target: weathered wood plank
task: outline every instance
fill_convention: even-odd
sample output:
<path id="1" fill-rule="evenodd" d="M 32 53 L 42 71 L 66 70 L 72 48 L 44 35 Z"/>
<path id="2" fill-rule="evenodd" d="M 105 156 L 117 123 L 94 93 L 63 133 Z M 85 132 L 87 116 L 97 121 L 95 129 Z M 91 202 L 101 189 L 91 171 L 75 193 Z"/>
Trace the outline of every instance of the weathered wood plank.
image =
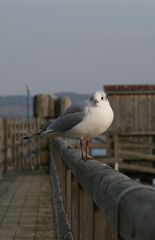
<path id="1" fill-rule="evenodd" d="M 79 203 L 80 205 L 79 200 L 79 188 L 80 188 L 77 182 L 73 176 L 72 174 L 71 187 L 71 195 L 72 193 L 71 202 L 71 225 L 72 233 L 74 237 L 74 240 L 79 240 L 80 226 L 80 222 L 79 220 L 80 218 Z"/>
<path id="2" fill-rule="evenodd" d="M 123 150 L 119 150 L 119 156 L 122 158 L 129 158 L 127 157 L 132 158 L 138 160 L 138 159 L 141 160 L 155 161 L 155 155 L 141 153 L 132 151 Z"/>
<path id="3" fill-rule="evenodd" d="M 81 188 L 79 193 L 80 211 L 80 239 L 83 240 L 81 239 L 89 240 L 93 240 L 93 208 L 93 204 L 91 200 L 90 195 Z"/>
<path id="4" fill-rule="evenodd" d="M 136 172 L 140 172 L 144 173 L 155 174 L 155 168 L 144 166 L 138 165 L 131 163 L 133 164 L 120 163 L 119 168 L 120 166 L 120 171 L 129 170 L 127 171 Z"/>
<path id="5" fill-rule="evenodd" d="M 25 239 L 29 240 L 40 239 L 44 240 L 58 239 L 55 228 L 54 222 L 53 203 L 51 200 L 50 177 L 46 174 L 39 172 L 31 173 L 29 172 L 28 174 L 12 175 L 6 177 L 1 181 L 0 188 L 1 197 L 0 198 L 0 240 L 14 240 Z"/>
<path id="6" fill-rule="evenodd" d="M 151 149 L 155 148 L 155 144 L 150 144 L 152 143 L 149 144 L 145 143 L 131 142 L 132 141 L 128 142 L 130 141 L 126 142 L 124 141 L 122 142 L 121 143 L 121 148 L 124 149 L 142 149 L 140 148 L 145 149 Z"/>
<path id="7" fill-rule="evenodd" d="M 142 131 L 140 132 L 136 131 L 133 131 L 129 132 L 121 132 L 120 131 L 119 136 L 127 137 L 132 136 L 130 137 L 135 136 L 139 136 L 137 137 L 144 136 L 150 136 L 155 135 L 155 131 L 148 131 L 150 132 L 146 131 Z"/>
<path id="8" fill-rule="evenodd" d="M 152 93 L 151 98 L 152 96 L 151 103 L 151 130 L 154 131 L 155 131 L 155 123 L 154 125 L 155 121 L 155 110 L 154 112 L 155 106 L 155 94 L 153 95 Z"/>
<path id="9" fill-rule="evenodd" d="M 112 225 L 106 218 L 99 210 L 99 209 L 95 207 L 97 206 L 94 206 L 94 240 L 115 240 L 116 238 L 113 227 L 112 226 Z"/>
<path id="10" fill-rule="evenodd" d="M 70 223 L 71 221 L 71 212 L 72 208 L 71 203 L 72 203 L 71 198 L 72 198 L 71 187 L 71 173 L 70 169 L 67 169 L 66 175 L 67 173 L 66 180 L 66 205 L 67 209 L 66 211 L 69 221 Z"/>

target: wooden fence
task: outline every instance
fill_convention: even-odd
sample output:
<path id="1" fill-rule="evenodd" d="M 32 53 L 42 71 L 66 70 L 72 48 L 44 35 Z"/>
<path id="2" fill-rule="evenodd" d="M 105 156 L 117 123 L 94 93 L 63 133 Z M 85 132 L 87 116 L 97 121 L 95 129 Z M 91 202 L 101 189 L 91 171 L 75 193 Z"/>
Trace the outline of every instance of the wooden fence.
<path id="1" fill-rule="evenodd" d="M 114 160 L 118 162 L 121 171 L 126 170 L 130 171 L 147 173 L 151 174 L 155 174 L 155 150 L 155 132 L 132 132 L 128 134 L 126 133 L 119 134 L 116 138 L 117 144 L 117 159 Z"/>
<path id="2" fill-rule="evenodd" d="M 96 160 L 85 161 L 81 160 L 81 154 L 79 150 L 67 148 L 67 146 L 62 139 L 56 138 L 50 144 L 50 151 L 51 173 L 54 188 L 53 191 L 55 199 L 55 207 L 57 210 L 57 226 L 59 230 L 59 235 L 60 239 L 91 240 L 112 240 L 116 239 L 127 240 L 155 240 L 155 217 L 154 213 L 155 209 L 155 191 L 153 188 L 147 187 L 114 170 L 110 167 Z"/>
<path id="3" fill-rule="evenodd" d="M 91 142 L 90 147 L 90 155 L 92 154 L 94 149 L 101 150 L 101 149 L 105 151 L 105 156 L 98 156 L 94 154 L 94 157 L 104 163 L 108 164 L 116 169 L 121 171 L 138 172 L 151 174 L 155 174 L 155 132 L 147 132 L 113 133 L 109 133 L 99 136 L 96 140 Z M 35 132 L 43 126 L 47 119 L 42 117 L 38 117 L 30 120 L 12 120 L 0 118 L 0 169 L 3 171 L 14 169 L 20 170 L 29 169 L 30 167 L 34 168 L 43 164 L 47 161 L 47 156 L 46 146 L 47 142 L 43 140 L 41 141 L 23 141 L 24 136 Z"/>
<path id="4" fill-rule="evenodd" d="M 35 132 L 40 129 L 43 124 L 48 121 L 49 118 L 53 119 L 62 113 L 71 103 L 69 97 L 63 96 L 59 98 L 49 95 L 43 95 L 41 94 L 34 97 L 34 118 L 30 119 L 6 119 L 0 116 L 0 177 L 2 172 L 6 172 L 10 170 L 19 170 L 17 171 L 26 170 L 32 168 L 32 169 L 44 165 L 48 161 L 47 148 L 46 150 L 47 144 L 47 140 L 37 141 L 38 140 L 32 141 L 22 141 L 25 136 Z"/>
<path id="5" fill-rule="evenodd" d="M 47 140 L 37 141 L 22 141 L 25 136 L 35 132 L 41 128 L 44 123 L 48 121 L 49 118 L 52 119 L 56 118 L 59 115 L 71 104 L 70 97 L 64 96 L 57 98 L 51 95 L 44 95 L 40 94 L 35 96 L 33 101 L 34 105 L 34 118 L 28 119 L 6 119 L 0 116 L 0 177 L 2 172 L 6 172 L 10 170 L 24 170 L 32 168 L 32 169 L 45 164 L 48 158 L 47 155 Z"/>
<path id="6" fill-rule="evenodd" d="M 1 120 L 0 129 L 2 129 L 0 133 L 0 151 L 1 155 L 0 162 L 0 166 L 1 172 L 13 171 L 13 170 L 17 171 L 30 170 L 45 164 L 47 162 L 48 158 L 46 149 L 47 145 L 47 141 L 45 140 L 38 142 L 37 140 L 33 141 L 25 141 L 24 138 L 27 135 L 37 131 L 37 130 L 41 128 L 45 121 L 43 118 L 34 118 L 29 121 L 25 119 L 20 120 L 20 119 L 16 120 L 4 119 Z"/>
<path id="7" fill-rule="evenodd" d="M 111 133 L 98 137 L 96 142 L 91 142 L 90 147 L 90 154 L 92 154 L 94 149 L 105 149 L 105 156 L 100 156 L 94 155 L 95 159 L 99 160 L 103 163 L 105 163 L 113 167 L 117 170 L 124 171 L 151 174 L 155 174 L 155 132 L 137 132 L 115 133 Z"/>
<path id="8" fill-rule="evenodd" d="M 134 86 L 130 85 L 124 86 L 115 85 L 117 86 L 104 86 L 114 113 L 115 118 L 114 119 L 112 126 L 111 124 L 111 129 L 112 131 L 117 129 L 119 131 L 125 132 L 129 132 L 133 131 L 134 132 L 155 131 L 155 123 L 154 125 L 155 117 L 155 110 L 154 112 L 155 104 L 155 85 L 149 85 L 141 86 L 143 85 Z"/>
<path id="9" fill-rule="evenodd" d="M 131 133 L 110 133 L 96 138 L 100 143 L 91 142 L 91 148 L 102 148 L 106 149 L 106 155 L 98 158 L 100 160 L 83 161 L 79 150 L 72 149 L 68 149 L 63 140 L 55 139 L 50 143 L 50 160 L 51 166 L 50 170 L 54 188 L 53 190 L 56 209 L 57 221 L 57 227 L 60 231 L 60 239 L 91 240 L 113 240 L 117 239 L 128 240 L 132 239 L 137 240 L 154 240 L 155 234 L 155 219 L 153 213 L 155 209 L 154 203 L 155 199 L 154 189 L 142 185 L 132 180 L 128 177 L 112 169 L 107 165 L 111 165 L 118 169 L 123 170 L 147 172 L 152 174 L 155 173 L 154 168 L 155 155 L 154 154 L 155 146 L 154 142 L 155 138 L 155 132 Z M 0 119 L 0 161 L 2 171 L 23 171 L 45 166 L 49 160 L 49 156 L 47 150 L 47 141 L 45 140 L 30 142 L 23 141 L 24 136 L 41 128 L 47 119 L 38 117 L 30 120 L 12 120 Z"/>

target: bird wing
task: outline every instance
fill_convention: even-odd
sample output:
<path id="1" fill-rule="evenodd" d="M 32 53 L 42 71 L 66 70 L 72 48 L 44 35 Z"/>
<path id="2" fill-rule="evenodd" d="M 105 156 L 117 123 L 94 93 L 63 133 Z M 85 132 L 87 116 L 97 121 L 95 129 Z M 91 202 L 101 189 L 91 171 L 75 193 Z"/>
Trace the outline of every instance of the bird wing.
<path id="1" fill-rule="evenodd" d="M 63 112 L 58 118 L 54 120 L 50 120 L 44 127 L 37 132 L 33 134 L 31 136 L 27 136 L 23 139 L 27 140 L 38 137 L 41 135 L 45 135 L 52 132 L 63 132 L 67 131 L 71 129 L 82 121 L 89 108 L 89 106 L 88 102 L 85 101 L 80 104 L 76 104 L 72 105 Z"/>
<path id="2" fill-rule="evenodd" d="M 76 125 L 80 123 L 83 119 L 87 111 L 87 109 L 86 104 L 82 103 L 83 104 L 77 105 L 78 104 L 72 105 L 63 113 L 55 120 L 51 123 L 51 122 L 46 126 L 46 130 L 44 131 L 63 132 L 67 131 L 71 129 Z"/>

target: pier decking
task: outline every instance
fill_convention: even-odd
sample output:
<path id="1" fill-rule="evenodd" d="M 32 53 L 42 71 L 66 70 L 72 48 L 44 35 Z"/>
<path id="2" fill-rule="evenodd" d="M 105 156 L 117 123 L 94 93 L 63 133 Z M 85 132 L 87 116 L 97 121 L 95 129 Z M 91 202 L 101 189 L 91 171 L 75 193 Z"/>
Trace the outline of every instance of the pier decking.
<path id="1" fill-rule="evenodd" d="M 50 176 L 44 173 L 35 172 L 37 173 L 26 173 L 19 175 L 15 175 L 4 177 L 0 182 L 0 240 L 55 240 L 57 239 L 54 227 L 53 218 L 53 208 L 51 196 Z"/>

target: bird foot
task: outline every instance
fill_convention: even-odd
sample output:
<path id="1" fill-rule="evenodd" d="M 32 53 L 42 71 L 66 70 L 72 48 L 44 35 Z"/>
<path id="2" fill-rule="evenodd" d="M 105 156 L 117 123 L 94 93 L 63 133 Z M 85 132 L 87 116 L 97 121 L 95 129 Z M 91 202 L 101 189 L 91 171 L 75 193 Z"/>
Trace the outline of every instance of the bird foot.
<path id="1" fill-rule="evenodd" d="M 73 149 L 76 148 L 72 145 L 68 145 L 68 149 Z"/>
<path id="2" fill-rule="evenodd" d="M 87 156 L 84 157 L 86 158 L 81 158 L 85 161 L 94 159 L 93 158 L 93 157 L 89 155 Z"/>

